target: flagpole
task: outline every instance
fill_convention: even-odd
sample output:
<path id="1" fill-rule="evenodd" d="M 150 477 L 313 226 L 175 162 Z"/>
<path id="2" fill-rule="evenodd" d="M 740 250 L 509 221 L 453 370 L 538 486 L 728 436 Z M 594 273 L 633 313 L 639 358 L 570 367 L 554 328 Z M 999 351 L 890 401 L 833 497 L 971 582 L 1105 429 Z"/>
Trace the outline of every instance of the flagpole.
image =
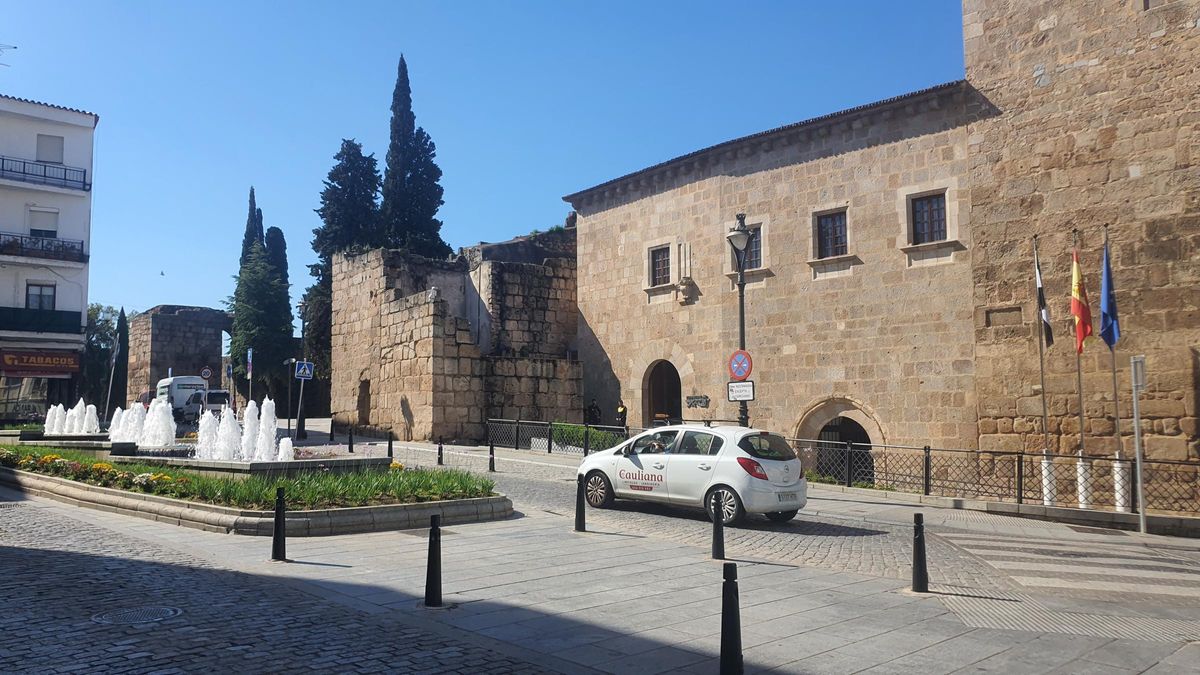
<path id="1" fill-rule="evenodd" d="M 1109 345 L 1110 351 L 1114 410 L 1114 433 L 1117 443 L 1116 448 L 1116 460 L 1122 459 L 1123 444 L 1120 429 L 1120 418 L 1119 411 L 1117 365 L 1115 355 L 1115 342 Z M 1108 257 L 1109 251 L 1108 224 L 1104 224 L 1106 264 L 1111 266 L 1111 261 Z"/>
<path id="2" fill-rule="evenodd" d="M 104 424 L 107 425 L 111 402 L 111 396 L 113 381 L 115 374 L 115 365 L 119 351 L 119 339 L 117 343 L 114 347 L 114 352 L 111 360 L 110 375 L 108 385 L 105 409 L 103 417 Z"/>
<path id="3" fill-rule="evenodd" d="M 1045 379 L 1044 354 L 1045 350 L 1045 323 L 1041 317 L 1040 300 L 1037 321 L 1039 328 L 1039 338 L 1038 342 L 1039 354 L 1039 369 L 1042 405 L 1043 439 L 1043 462 L 1048 458 L 1049 437 L 1048 430 L 1048 409 Z M 1035 259 L 1035 267 L 1040 282 L 1040 271 L 1037 245 L 1038 235 L 1034 234 L 1033 239 L 1033 244 Z"/>
<path id="4" fill-rule="evenodd" d="M 1085 417 L 1081 362 L 1082 342 L 1090 330 L 1085 333 L 1080 314 L 1075 319 L 1077 344 L 1076 353 L 1077 377 L 1077 389 L 1079 412 L 1079 442 L 1077 460 L 1076 486 L 1078 507 L 1082 509 L 1090 509 L 1091 486 L 1089 465 L 1084 459 L 1085 429 Z M 1074 286 L 1075 282 L 1076 269 L 1081 267 L 1078 257 L 1078 229 L 1073 229 L 1073 267 L 1072 271 L 1073 281 L 1072 298 L 1080 302 L 1084 302 L 1082 273 L 1080 269 L 1078 279 L 1080 296 L 1076 299 Z"/>

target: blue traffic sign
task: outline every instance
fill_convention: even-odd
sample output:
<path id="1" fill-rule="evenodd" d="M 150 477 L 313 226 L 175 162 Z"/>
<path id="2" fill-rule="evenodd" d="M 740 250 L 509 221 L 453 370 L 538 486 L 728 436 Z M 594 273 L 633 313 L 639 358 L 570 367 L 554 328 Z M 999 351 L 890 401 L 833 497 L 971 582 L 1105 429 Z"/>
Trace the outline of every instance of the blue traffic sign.
<path id="1" fill-rule="evenodd" d="M 295 365 L 295 379 L 309 380 L 313 378 L 314 372 L 314 365 L 312 362 L 302 361 L 297 361 Z"/>

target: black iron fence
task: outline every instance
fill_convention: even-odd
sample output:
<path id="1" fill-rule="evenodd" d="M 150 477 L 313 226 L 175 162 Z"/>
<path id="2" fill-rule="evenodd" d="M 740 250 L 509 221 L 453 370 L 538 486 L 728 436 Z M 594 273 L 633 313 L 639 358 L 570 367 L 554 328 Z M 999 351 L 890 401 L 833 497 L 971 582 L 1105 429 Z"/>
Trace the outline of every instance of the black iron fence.
<path id="1" fill-rule="evenodd" d="M 59 164 L 51 164 L 4 156 L 0 156 L 0 178 L 4 178 L 28 182 L 51 185 L 88 191 L 92 186 L 86 181 L 87 173 L 85 169 L 66 166 Z"/>
<path id="2" fill-rule="evenodd" d="M 1104 458 L 891 445 L 871 445 L 832 442 L 816 439 L 788 439 L 800 459 L 810 482 L 938 496 L 1063 507 L 1136 512 L 1138 504 L 1136 467 L 1132 459 Z M 498 447 L 583 455 L 617 445 L 645 429 L 516 420 L 488 420 L 488 439 Z M 1147 513 L 1200 514 L 1200 462 L 1146 460 L 1142 468 Z"/>

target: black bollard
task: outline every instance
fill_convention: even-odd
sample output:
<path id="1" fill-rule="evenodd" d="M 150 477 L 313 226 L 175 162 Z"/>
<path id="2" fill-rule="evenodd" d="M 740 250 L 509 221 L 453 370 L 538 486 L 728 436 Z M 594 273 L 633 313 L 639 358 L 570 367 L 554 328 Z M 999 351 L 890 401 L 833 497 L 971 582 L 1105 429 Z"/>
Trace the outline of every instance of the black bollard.
<path id="1" fill-rule="evenodd" d="M 741 675 L 744 671 L 742 648 L 736 562 L 723 564 L 723 577 L 721 623 L 720 675 Z"/>
<path id="2" fill-rule="evenodd" d="M 354 453 L 354 445 L 353 428 L 352 426 L 348 428 L 348 450 L 350 454 Z"/>
<path id="3" fill-rule="evenodd" d="M 439 437 L 437 449 L 437 463 L 439 466 L 444 465 L 443 446 L 442 439 L 443 438 Z"/>
<path id="4" fill-rule="evenodd" d="M 928 593 L 928 574 L 927 569 L 923 517 L 922 513 L 915 513 L 914 518 L 912 584 L 911 591 L 921 593 Z"/>
<path id="5" fill-rule="evenodd" d="M 389 459 L 393 458 L 393 440 L 391 436 L 391 432 L 389 430 L 389 435 L 387 445 L 387 456 Z"/>
<path id="6" fill-rule="evenodd" d="M 712 546 L 712 559 L 721 560 L 725 559 L 723 525 L 723 509 L 719 509 L 717 504 L 716 495 L 714 494 L 712 500 L 712 513 L 713 523 Z"/>
<path id="7" fill-rule="evenodd" d="M 585 499 L 585 478 L 582 474 L 577 477 L 577 487 L 575 517 L 575 524 L 574 528 L 576 532 L 586 532 Z"/>
<path id="8" fill-rule="evenodd" d="M 272 543 L 272 561 L 286 561 L 286 509 L 284 493 L 284 487 L 278 486 L 276 490 Z"/>
<path id="9" fill-rule="evenodd" d="M 495 448 L 494 443 L 489 443 L 489 465 L 488 472 L 495 472 Z"/>
<path id="10" fill-rule="evenodd" d="M 441 514 L 433 514 L 431 518 L 426 582 L 424 603 L 426 607 L 442 607 L 441 569 L 440 542 L 441 535 L 440 530 Z"/>

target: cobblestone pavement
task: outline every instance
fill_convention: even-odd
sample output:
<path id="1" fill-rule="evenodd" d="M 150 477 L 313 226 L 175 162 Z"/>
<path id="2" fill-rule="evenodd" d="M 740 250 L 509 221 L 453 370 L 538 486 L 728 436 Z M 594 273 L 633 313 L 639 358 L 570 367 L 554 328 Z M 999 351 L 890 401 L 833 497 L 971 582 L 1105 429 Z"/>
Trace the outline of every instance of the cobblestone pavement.
<path id="1" fill-rule="evenodd" d="M 203 672 L 226 673 L 309 672 L 370 673 L 374 672 L 507 673 L 552 672 L 478 645 L 478 638 L 461 639 L 408 625 L 395 616 L 366 614 L 331 603 L 263 577 L 221 569 L 213 563 L 142 539 L 124 536 L 62 515 L 33 503 L 0 505 L 0 649 L 0 672 Z M 98 623 L 96 615 L 145 607 L 167 607 L 182 610 L 172 618 L 143 624 Z"/>

